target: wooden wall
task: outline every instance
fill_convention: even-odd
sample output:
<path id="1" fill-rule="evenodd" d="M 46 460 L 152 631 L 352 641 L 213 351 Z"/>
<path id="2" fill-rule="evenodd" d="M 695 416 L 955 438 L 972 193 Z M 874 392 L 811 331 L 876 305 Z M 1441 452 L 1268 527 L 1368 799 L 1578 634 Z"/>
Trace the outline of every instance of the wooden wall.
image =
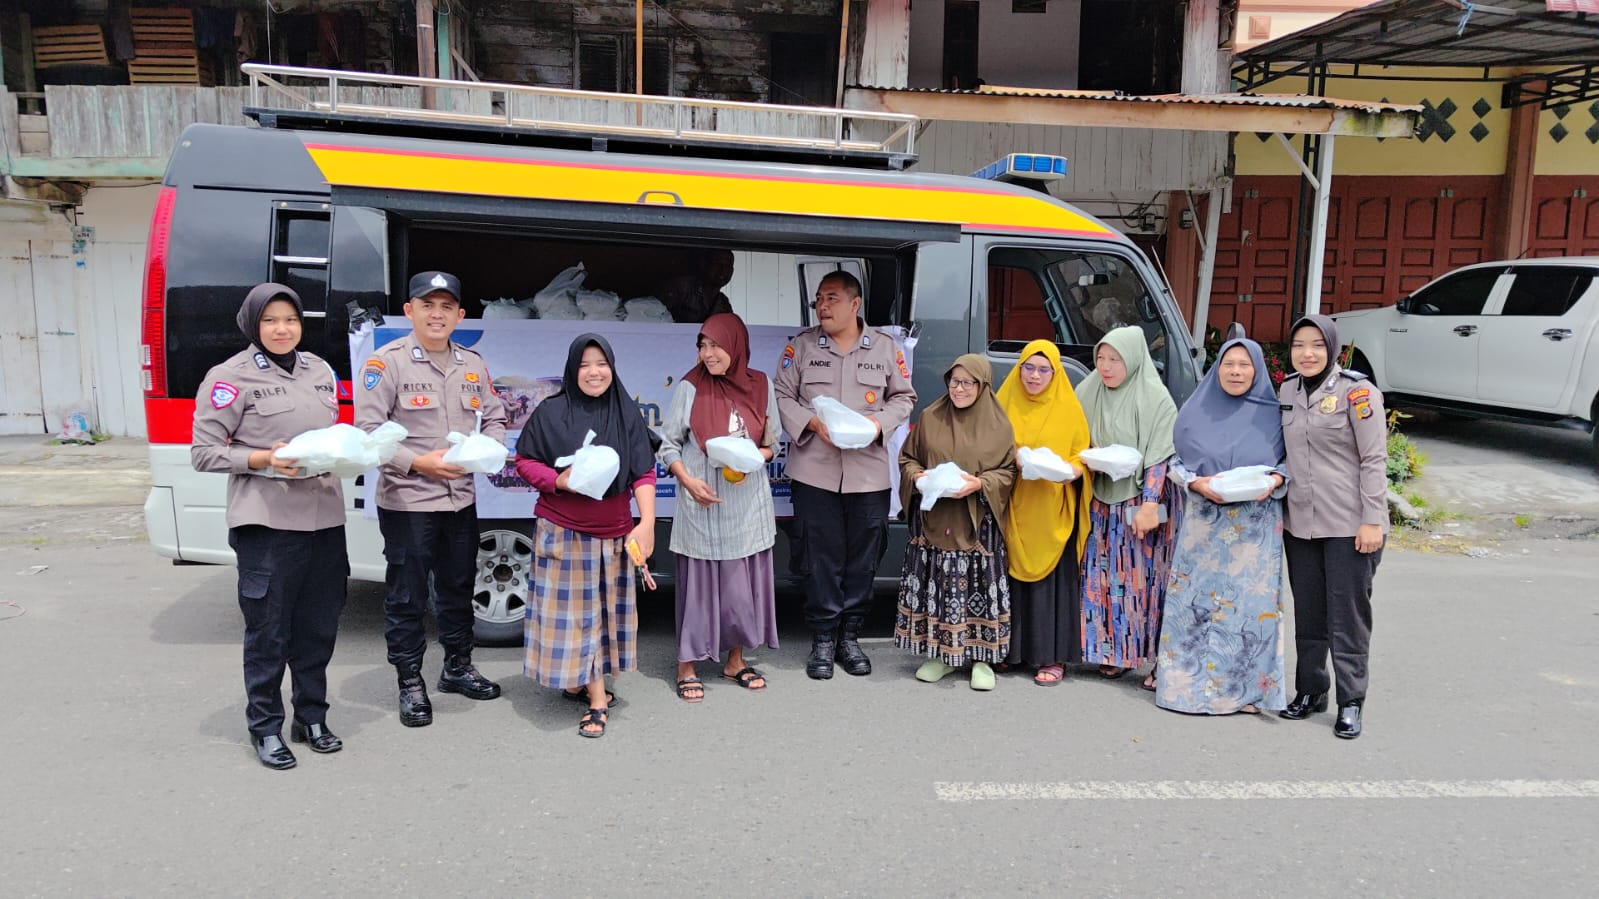
<path id="1" fill-rule="evenodd" d="M 764 0 L 760 3 L 731 0 L 675 0 L 667 5 L 645 4 L 645 39 L 670 42 L 672 66 L 671 95 L 762 102 L 772 99 L 767 82 L 770 34 L 784 32 L 838 34 L 839 5 L 828 0 Z M 479 75 L 486 80 L 556 87 L 574 87 L 575 48 L 579 34 L 616 34 L 631 42 L 635 24 L 635 3 L 630 0 L 601 0 L 579 4 L 554 0 L 480 0 L 474 6 L 473 25 Z"/>

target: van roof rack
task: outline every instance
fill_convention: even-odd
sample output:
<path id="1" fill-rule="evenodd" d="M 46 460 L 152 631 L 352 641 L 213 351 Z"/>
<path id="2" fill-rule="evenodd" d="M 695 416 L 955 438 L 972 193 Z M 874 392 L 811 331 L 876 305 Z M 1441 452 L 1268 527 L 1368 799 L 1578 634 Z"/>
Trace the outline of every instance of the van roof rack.
<path id="1" fill-rule="evenodd" d="M 249 79 L 249 98 L 243 113 L 264 127 L 359 132 L 565 147 L 591 150 L 803 163 L 901 170 L 915 163 L 916 115 L 591 91 L 248 63 L 240 67 Z"/>

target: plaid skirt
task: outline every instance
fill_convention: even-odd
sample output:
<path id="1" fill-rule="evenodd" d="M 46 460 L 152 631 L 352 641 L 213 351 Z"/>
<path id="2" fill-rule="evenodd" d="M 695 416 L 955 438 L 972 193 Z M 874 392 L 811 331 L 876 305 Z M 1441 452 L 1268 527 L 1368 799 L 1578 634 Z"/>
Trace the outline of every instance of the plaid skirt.
<path id="1" fill-rule="evenodd" d="M 625 538 L 604 540 L 539 519 L 534 537 L 533 593 L 525 622 L 524 673 L 545 686 L 564 689 L 579 687 L 605 675 L 637 668 L 637 618 L 633 567 L 625 552 Z"/>

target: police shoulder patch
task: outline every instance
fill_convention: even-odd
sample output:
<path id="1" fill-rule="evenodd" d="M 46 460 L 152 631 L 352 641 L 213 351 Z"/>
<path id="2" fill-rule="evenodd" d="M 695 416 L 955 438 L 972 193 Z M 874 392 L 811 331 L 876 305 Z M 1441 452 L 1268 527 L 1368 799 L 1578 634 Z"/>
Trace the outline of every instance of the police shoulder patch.
<path id="1" fill-rule="evenodd" d="M 1347 398 L 1350 403 L 1359 403 L 1367 399 L 1370 395 L 1370 390 L 1365 388 L 1358 388 L 1347 393 Z"/>
<path id="2" fill-rule="evenodd" d="M 791 344 L 786 345 L 782 355 L 781 367 L 787 369 L 793 365 L 795 357 L 795 347 Z"/>
<path id="3" fill-rule="evenodd" d="M 238 396 L 240 392 L 238 388 L 226 382 L 218 381 L 213 386 L 210 396 L 210 401 L 214 408 L 221 409 L 231 406 Z"/>
<path id="4" fill-rule="evenodd" d="M 902 377 L 910 379 L 911 375 L 905 360 L 903 351 L 896 349 L 896 365 Z"/>

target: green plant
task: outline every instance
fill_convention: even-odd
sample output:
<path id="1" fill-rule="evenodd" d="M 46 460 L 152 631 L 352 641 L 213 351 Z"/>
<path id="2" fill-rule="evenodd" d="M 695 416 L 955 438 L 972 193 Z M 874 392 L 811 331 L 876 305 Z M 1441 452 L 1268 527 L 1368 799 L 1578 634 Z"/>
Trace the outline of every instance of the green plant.
<path id="1" fill-rule="evenodd" d="M 1426 454 L 1420 450 L 1412 440 L 1399 429 L 1399 421 L 1412 417 L 1396 410 L 1389 410 L 1387 420 L 1387 479 L 1390 485 L 1401 485 L 1418 475 L 1427 461 Z"/>
<path id="2" fill-rule="evenodd" d="M 1513 522 L 1516 526 L 1516 527 L 1524 529 L 1530 527 L 1531 519 L 1530 515 L 1524 514 L 1513 516 Z"/>

